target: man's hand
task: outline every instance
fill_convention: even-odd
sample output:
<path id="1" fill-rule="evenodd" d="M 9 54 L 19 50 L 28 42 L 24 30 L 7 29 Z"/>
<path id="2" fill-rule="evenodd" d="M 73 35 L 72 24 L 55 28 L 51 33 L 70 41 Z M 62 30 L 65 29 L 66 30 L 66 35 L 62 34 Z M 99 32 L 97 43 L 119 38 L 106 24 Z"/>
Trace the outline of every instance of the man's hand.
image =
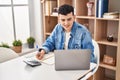
<path id="1" fill-rule="evenodd" d="M 40 60 L 44 57 L 45 52 L 46 51 L 42 50 L 41 51 L 37 53 L 36 58 Z"/>

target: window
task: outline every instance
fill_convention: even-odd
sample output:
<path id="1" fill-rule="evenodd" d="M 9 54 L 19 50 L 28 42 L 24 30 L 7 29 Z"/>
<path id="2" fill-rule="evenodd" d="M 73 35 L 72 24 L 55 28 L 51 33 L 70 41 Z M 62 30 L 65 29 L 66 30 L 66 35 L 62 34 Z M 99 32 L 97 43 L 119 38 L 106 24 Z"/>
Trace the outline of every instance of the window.
<path id="1" fill-rule="evenodd" d="M 4 43 L 9 43 L 7 44 L 12 45 L 13 40 L 18 39 L 19 39 L 24 43 L 26 43 L 26 39 L 30 36 L 30 31 L 29 16 L 29 5 L 28 0 L 0 0 L 0 29 L 1 27 L 0 32 L 0 45 L 2 41 Z"/>

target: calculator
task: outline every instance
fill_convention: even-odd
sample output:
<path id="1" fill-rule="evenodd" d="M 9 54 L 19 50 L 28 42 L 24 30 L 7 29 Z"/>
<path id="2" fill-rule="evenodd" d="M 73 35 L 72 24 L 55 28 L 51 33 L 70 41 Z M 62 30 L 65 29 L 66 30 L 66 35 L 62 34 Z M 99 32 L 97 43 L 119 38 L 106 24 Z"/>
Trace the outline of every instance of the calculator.
<path id="1" fill-rule="evenodd" d="M 40 62 L 36 60 L 34 60 L 30 59 L 32 60 L 25 59 L 27 60 L 23 60 L 26 64 L 32 67 L 33 67 L 41 65 L 41 63 Z"/>

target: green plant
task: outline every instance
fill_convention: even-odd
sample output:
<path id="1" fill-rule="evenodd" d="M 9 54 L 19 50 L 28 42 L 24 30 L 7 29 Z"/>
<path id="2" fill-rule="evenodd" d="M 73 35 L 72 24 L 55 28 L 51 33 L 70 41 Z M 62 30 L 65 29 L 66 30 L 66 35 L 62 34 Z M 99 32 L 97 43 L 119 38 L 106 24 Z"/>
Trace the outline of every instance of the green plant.
<path id="1" fill-rule="evenodd" d="M 2 43 L 0 46 L 1 47 L 10 48 L 10 46 L 6 43 Z"/>
<path id="2" fill-rule="evenodd" d="M 12 44 L 14 45 L 12 46 L 22 46 L 22 41 L 20 40 L 14 40 Z"/>
<path id="3" fill-rule="evenodd" d="M 33 44 L 35 41 L 36 40 L 32 37 L 28 37 L 30 38 L 27 38 L 27 43 L 29 44 Z"/>

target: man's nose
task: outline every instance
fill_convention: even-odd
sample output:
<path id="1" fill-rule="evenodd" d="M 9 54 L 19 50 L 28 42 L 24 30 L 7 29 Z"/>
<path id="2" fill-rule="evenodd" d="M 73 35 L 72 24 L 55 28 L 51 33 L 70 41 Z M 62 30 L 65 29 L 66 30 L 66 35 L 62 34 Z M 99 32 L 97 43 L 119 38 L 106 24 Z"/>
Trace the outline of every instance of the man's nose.
<path id="1" fill-rule="evenodd" d="M 65 25 L 69 24 L 68 23 L 67 19 L 65 22 Z"/>

